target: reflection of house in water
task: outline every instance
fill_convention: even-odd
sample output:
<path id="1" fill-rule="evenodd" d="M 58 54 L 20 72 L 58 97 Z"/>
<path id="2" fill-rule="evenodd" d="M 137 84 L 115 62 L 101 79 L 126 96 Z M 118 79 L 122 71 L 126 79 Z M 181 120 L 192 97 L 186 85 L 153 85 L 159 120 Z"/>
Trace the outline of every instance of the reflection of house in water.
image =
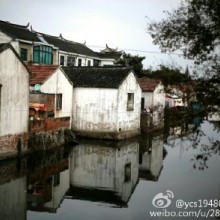
<path id="1" fill-rule="evenodd" d="M 27 209 L 34 211 L 56 212 L 57 208 L 59 208 L 60 204 L 62 201 L 65 194 L 69 187 L 69 161 L 67 157 L 62 157 L 63 152 L 62 149 L 56 152 L 53 152 L 45 158 L 41 154 L 33 162 L 33 158 L 29 161 L 29 165 L 33 168 L 30 172 L 27 178 L 27 182 L 28 186 L 27 193 L 28 191 L 27 198 L 28 202 L 27 205 Z"/>
<path id="2" fill-rule="evenodd" d="M 8 162 L 8 161 L 0 163 L 0 219 L 3 220 L 10 220 L 14 219 L 25 220 L 26 218 L 26 194 L 24 193 L 26 190 L 26 179 L 24 171 L 24 169 L 20 170 L 21 166 L 16 163 L 16 160 Z"/>
<path id="3" fill-rule="evenodd" d="M 145 139 L 143 139 L 140 143 L 139 162 L 139 177 L 148 180 L 157 181 L 160 175 L 163 165 L 164 152 L 163 143 L 163 138 L 161 135 L 155 136 L 150 136 L 150 135 Z"/>
<path id="4" fill-rule="evenodd" d="M 137 141 L 121 142 L 100 142 L 92 144 L 91 141 L 88 143 L 84 143 L 77 146 L 73 149 L 70 165 L 70 181 L 71 187 L 67 194 L 67 198 L 80 199 L 84 200 L 97 201 L 113 204 L 117 206 L 126 206 L 132 193 L 134 190 L 138 180 L 138 157 L 139 145 Z"/>

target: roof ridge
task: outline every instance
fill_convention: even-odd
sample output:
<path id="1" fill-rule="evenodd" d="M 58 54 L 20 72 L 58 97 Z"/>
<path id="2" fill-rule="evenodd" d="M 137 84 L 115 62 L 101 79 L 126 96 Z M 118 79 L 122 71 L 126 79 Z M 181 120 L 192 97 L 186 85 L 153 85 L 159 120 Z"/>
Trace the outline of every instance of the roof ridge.
<path id="1" fill-rule="evenodd" d="M 85 46 L 87 46 L 85 44 L 70 40 L 63 38 L 62 34 L 58 35 L 60 36 L 49 35 L 51 34 L 46 34 L 41 32 L 37 32 L 37 33 L 50 37 L 55 38 L 61 40 L 65 42 L 66 41 L 71 43 L 78 44 Z"/>
<path id="2" fill-rule="evenodd" d="M 21 25 L 12 23 L 8 21 L 4 21 L 0 20 L 0 22 L 10 25 L 15 26 L 19 28 L 24 28 L 28 29 L 28 28 L 30 24 L 29 21 L 27 25 Z"/>

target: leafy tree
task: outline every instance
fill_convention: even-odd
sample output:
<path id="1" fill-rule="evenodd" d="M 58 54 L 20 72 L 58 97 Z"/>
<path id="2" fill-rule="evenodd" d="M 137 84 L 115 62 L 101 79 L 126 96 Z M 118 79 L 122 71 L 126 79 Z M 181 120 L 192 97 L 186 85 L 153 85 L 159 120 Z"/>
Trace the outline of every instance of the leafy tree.
<path id="1" fill-rule="evenodd" d="M 219 51 L 217 52 L 220 42 L 220 0 L 183 0 L 180 5 L 177 9 L 170 12 L 166 12 L 166 18 L 165 18 L 158 22 L 150 22 L 147 27 L 148 31 L 153 39 L 154 44 L 158 44 L 163 52 L 172 52 L 178 50 L 182 51 L 186 58 L 194 59 L 196 64 L 206 64 L 209 70 L 208 73 L 214 70 L 214 74 L 219 74 L 219 68 L 220 58 Z M 210 63 L 207 65 L 207 61 Z"/>
<path id="2" fill-rule="evenodd" d="M 161 64 L 160 69 L 156 70 L 149 70 L 149 69 L 144 71 L 144 75 L 150 78 L 159 79 L 162 81 L 165 86 L 169 85 L 170 84 L 183 84 L 187 83 L 191 80 L 190 76 L 185 74 L 186 73 L 181 73 L 180 69 L 176 68 L 170 68 L 166 66 L 162 65 Z"/>
<path id="3" fill-rule="evenodd" d="M 137 76 L 141 76 L 143 72 L 143 66 L 142 62 L 145 58 L 146 57 L 141 57 L 138 55 L 136 55 L 134 56 L 129 53 L 125 53 L 125 51 L 122 56 L 122 58 L 121 58 L 115 63 L 116 65 L 129 66 L 133 67 L 134 71 L 137 75 Z"/>

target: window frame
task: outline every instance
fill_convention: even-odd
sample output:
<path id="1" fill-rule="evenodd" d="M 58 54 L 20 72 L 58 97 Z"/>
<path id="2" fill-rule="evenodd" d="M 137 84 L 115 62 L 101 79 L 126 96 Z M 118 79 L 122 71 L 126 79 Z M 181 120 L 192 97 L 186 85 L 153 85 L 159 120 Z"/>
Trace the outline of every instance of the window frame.
<path id="1" fill-rule="evenodd" d="M 65 56 L 64 55 L 60 55 L 59 65 L 62 66 L 64 66 L 65 62 Z M 62 60 L 62 64 L 61 62 Z"/>
<path id="2" fill-rule="evenodd" d="M 57 95 L 56 93 L 56 110 L 61 110 L 62 108 L 62 93 L 58 93 Z"/>
<path id="3" fill-rule="evenodd" d="M 34 63 L 45 64 L 51 65 L 53 62 L 53 51 L 52 47 L 45 45 L 37 45 L 33 47 L 33 61 Z"/>
<path id="4" fill-rule="evenodd" d="M 134 93 L 127 93 L 127 111 L 133 111 L 134 109 Z"/>
<path id="5" fill-rule="evenodd" d="M 78 58 L 78 66 L 82 66 L 82 59 L 80 58 Z"/>
<path id="6" fill-rule="evenodd" d="M 28 49 L 26 48 L 20 48 L 20 54 L 21 60 L 26 62 L 28 57 Z"/>

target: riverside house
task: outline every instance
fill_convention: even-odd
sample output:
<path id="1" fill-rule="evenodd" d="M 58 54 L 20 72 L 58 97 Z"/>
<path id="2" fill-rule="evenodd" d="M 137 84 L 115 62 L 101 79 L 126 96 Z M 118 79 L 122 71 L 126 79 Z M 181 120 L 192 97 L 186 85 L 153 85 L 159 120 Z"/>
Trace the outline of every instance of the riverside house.
<path id="1" fill-rule="evenodd" d="M 12 44 L 0 44 L 0 154 L 9 153 L 15 153 L 19 152 L 23 149 L 27 149 L 28 116 L 29 94 L 29 72 L 25 65 L 21 60 L 19 56 L 11 45 Z"/>
<path id="2" fill-rule="evenodd" d="M 37 92 L 31 93 L 30 96 L 30 103 L 34 103 L 34 96 L 39 95 L 42 97 L 43 95 L 49 97 L 53 98 L 52 106 L 48 105 L 50 103 L 39 103 L 41 104 L 45 104 L 46 109 L 52 110 L 55 118 L 66 117 L 71 117 L 72 113 L 72 98 L 73 88 L 72 83 L 67 77 L 65 73 L 60 66 L 52 65 L 29 65 L 28 67 L 31 73 L 30 81 L 31 91 L 35 91 L 36 84 L 38 88 Z"/>
<path id="3" fill-rule="evenodd" d="M 125 67 L 63 67 L 63 69 L 74 85 L 73 94 L 72 128 L 75 133 L 81 136 L 93 137 L 107 139 L 123 139 L 138 135 L 140 132 L 140 121 L 141 99 L 141 89 L 139 85 L 132 69 Z"/>

